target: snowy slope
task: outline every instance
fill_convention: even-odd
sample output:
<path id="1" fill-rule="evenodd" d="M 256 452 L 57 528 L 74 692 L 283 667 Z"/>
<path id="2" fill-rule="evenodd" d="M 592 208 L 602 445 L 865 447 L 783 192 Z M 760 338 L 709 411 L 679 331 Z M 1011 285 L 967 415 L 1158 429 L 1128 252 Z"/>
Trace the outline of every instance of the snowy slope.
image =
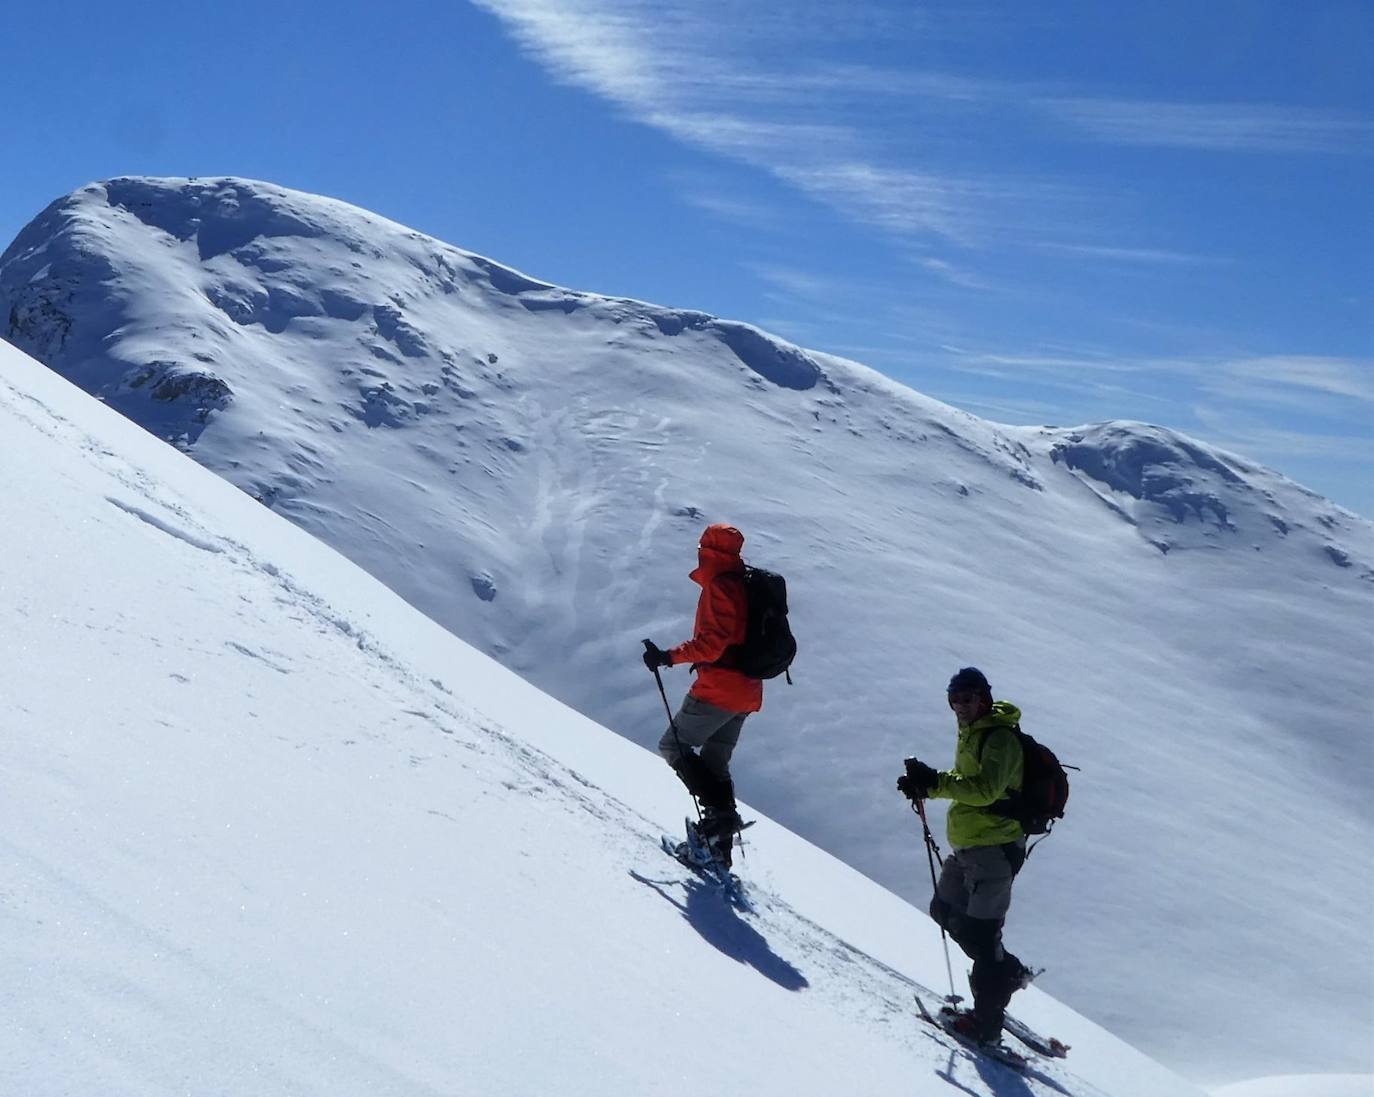
<path id="1" fill-rule="evenodd" d="M 1069 819 L 1021 878 L 1008 938 L 1021 955 L 1051 968 L 1044 985 L 1168 1062 L 1205 1081 L 1327 1070 L 1370 1071 L 1371 874 L 1347 866 L 1374 839 L 1369 738 L 1374 536 L 1371 525 L 1266 469 L 1160 429 L 1120 422 L 1073 429 L 997 427 L 923 397 L 855 364 L 797 349 L 737 322 L 555 288 L 341 203 L 250 182 L 122 179 L 87 187 L 43 212 L 0 259 L 0 313 L 9 339 L 344 553 L 438 622 L 568 704 L 646 746 L 661 734 L 663 710 L 636 656 L 641 636 L 673 643 L 690 628 L 695 538 L 707 520 L 733 519 L 747 534 L 746 554 L 787 574 L 802 651 L 793 688 L 775 684 L 737 753 L 739 788 L 760 809 L 906 897 L 923 903 L 929 884 L 911 815 L 891 786 L 906 753 L 944 762 L 953 750 L 942 685 L 956 666 L 975 661 L 1026 714 L 1025 726 L 1079 765 Z"/>
<path id="2" fill-rule="evenodd" d="M 1374 1092 L 1374 1079 L 1367 1075 L 1313 1075 L 1261 1079 L 1220 1087 L 1212 1091 L 1213 1097 L 1367 1097 Z"/>
<path id="3" fill-rule="evenodd" d="M 970 1056 L 912 1019 L 911 992 L 944 979 L 937 932 L 919 912 L 765 818 L 753 829 L 749 868 L 755 911 L 738 914 L 655 848 L 660 828 L 673 826 L 682 800 L 657 759 L 545 696 L 440 629 L 373 579 L 12 349 L 0 345 L 0 532 L 0 681 L 7 751 L 0 775 L 0 925 L 8 1022 L 0 1031 L 0 1093 L 49 1094 L 421 1095 L 700 1095 L 730 1077 L 732 1092 L 777 1095 L 871 1092 L 1180 1097 L 1200 1092 L 1035 989 L 1022 994 L 1021 1012 L 1075 1044 L 1068 1062 L 1041 1063 L 1024 1079 Z"/>

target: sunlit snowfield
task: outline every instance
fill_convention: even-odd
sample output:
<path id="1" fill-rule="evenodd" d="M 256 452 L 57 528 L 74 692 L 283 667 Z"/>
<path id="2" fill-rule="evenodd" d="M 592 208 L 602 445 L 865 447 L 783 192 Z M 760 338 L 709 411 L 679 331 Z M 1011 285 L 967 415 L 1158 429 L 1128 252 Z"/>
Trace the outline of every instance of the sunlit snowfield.
<path id="1" fill-rule="evenodd" d="M 1370 843 L 1368 707 L 1371 526 L 1270 471 L 1164 431 L 1123 423 L 1073 429 L 1002 428 L 945 407 L 851 363 L 795 349 L 743 324 L 554 288 L 339 203 L 252 183 L 124 180 L 84 190 L 37 219 L 0 262 L 0 300 L 14 341 L 365 567 L 434 619 L 558 698 L 645 746 L 661 734 L 662 706 L 636 655 L 641 636 L 674 642 L 690 627 L 695 539 L 705 521 L 731 519 L 747 533 L 746 555 L 788 575 L 801 651 L 794 686 L 772 685 L 737 754 L 737 781 L 747 802 L 923 907 L 929 884 L 915 821 L 891 786 L 905 754 L 948 759 L 953 736 L 942 687 L 953 668 L 974 661 L 1026 713 L 1025 726 L 1078 766 L 1069 817 L 1021 877 L 1007 935 L 1020 955 L 1049 969 L 1042 986 L 1200 1082 L 1299 1072 L 1368 1070 L 1370 876 L 1341 868 Z M 631 750 L 647 787 L 671 826 L 689 805 L 657 758 Z M 772 871 L 761 830 L 750 877 Z M 240 637 L 263 666 L 287 664 Z"/>

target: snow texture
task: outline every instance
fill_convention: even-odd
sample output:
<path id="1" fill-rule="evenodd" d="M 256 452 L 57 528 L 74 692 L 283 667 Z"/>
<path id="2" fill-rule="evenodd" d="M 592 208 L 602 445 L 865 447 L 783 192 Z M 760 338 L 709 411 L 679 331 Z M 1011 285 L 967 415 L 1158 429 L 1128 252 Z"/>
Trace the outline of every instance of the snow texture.
<path id="1" fill-rule="evenodd" d="M 1017 999 L 1025 1017 L 1074 1044 L 1071 1060 L 1038 1061 L 1024 1077 L 972 1055 L 915 1019 L 911 997 L 944 979 L 938 932 L 923 914 L 765 817 L 747 833 L 751 911 L 741 912 L 658 848 L 658 833 L 677 826 L 683 797 L 659 760 L 558 703 L 442 630 L 359 569 L 9 347 L 0 345 L 0 459 L 9 476 L 0 507 L 0 694 L 5 700 L 5 765 L 0 771 L 0 924 L 8 1022 L 0 1032 L 0 1091 L 9 1094 L 252 1094 L 259 1097 L 700 1095 L 721 1085 L 755 1097 L 851 1092 L 860 1073 L 867 1092 L 1006 1097 L 1202 1097 L 1199 1090 L 1034 988 Z"/>

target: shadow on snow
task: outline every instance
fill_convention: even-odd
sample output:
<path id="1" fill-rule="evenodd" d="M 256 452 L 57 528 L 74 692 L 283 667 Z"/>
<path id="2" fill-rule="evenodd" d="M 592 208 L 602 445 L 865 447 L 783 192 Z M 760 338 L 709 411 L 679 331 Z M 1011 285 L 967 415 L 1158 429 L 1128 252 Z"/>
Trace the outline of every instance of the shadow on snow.
<path id="1" fill-rule="evenodd" d="M 948 1048 L 949 1058 L 944 1068 L 936 1071 L 935 1075 L 957 1090 L 974 1097 L 1033 1097 L 1037 1091 L 1028 1083 L 1031 1079 L 1061 1094 L 1070 1095 L 1071 1091 L 1067 1089 L 1057 1080 L 1031 1066 L 1022 1073 L 964 1047 Z M 977 1076 L 977 1085 L 971 1073 L 965 1071 L 968 1085 L 957 1076 L 960 1063 L 970 1066 Z M 932 1031 L 927 1033 L 931 1039 L 945 1043 Z"/>
<path id="2" fill-rule="evenodd" d="M 718 889 L 694 877 L 684 880 L 655 880 L 630 871 L 631 878 L 650 888 L 675 907 L 706 942 L 731 959 L 751 967 L 782 988 L 799 992 L 809 986 L 808 980 L 797 968 L 773 952 L 766 939 L 755 929 L 742 919 Z M 667 890 L 678 885 L 686 891 L 685 901 L 680 902 Z"/>

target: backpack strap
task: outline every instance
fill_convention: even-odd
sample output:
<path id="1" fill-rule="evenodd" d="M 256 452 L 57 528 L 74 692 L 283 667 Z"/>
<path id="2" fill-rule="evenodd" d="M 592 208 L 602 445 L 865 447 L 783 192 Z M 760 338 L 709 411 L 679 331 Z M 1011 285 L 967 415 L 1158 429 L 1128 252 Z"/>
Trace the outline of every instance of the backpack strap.
<path id="1" fill-rule="evenodd" d="M 981 766 L 987 742 L 992 733 L 1002 728 L 1012 731 L 1016 737 L 1019 746 L 1021 746 L 1024 758 L 1024 744 L 1021 738 L 1022 733 L 1018 723 L 1013 725 L 996 725 L 983 729 L 982 736 L 979 741 L 976 756 Z"/>
<path id="2" fill-rule="evenodd" d="M 1011 725 L 995 725 L 984 729 L 976 751 L 976 756 L 981 767 L 987 742 L 992 733 L 1002 728 L 1012 731 L 1023 754 L 1023 784 L 1024 782 L 1024 769 L 1025 747 L 1021 737 L 1022 733 L 1018 723 Z M 1009 789 L 1004 797 L 987 806 L 986 811 L 1016 820 L 1019 795 L 1020 790 Z"/>

